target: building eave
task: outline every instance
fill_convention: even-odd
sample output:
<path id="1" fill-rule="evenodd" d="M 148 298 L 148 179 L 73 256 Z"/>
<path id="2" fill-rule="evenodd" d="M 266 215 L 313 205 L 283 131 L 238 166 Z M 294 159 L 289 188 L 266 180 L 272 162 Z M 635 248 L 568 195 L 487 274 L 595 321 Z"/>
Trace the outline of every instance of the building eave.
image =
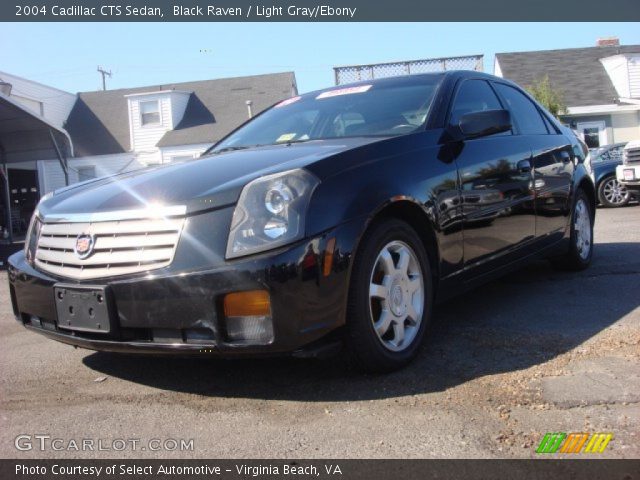
<path id="1" fill-rule="evenodd" d="M 608 104 L 584 106 L 578 106 L 568 107 L 564 116 L 583 116 L 603 114 L 610 114 L 640 111 L 640 103 L 636 104 L 625 105 L 615 104 Z"/>
<path id="2" fill-rule="evenodd" d="M 129 94 L 124 95 L 125 98 L 137 97 L 142 96 L 161 95 L 178 93 L 179 94 L 184 94 L 189 95 L 193 92 L 181 90 L 156 90 L 158 91 L 153 91 L 137 93 Z"/>

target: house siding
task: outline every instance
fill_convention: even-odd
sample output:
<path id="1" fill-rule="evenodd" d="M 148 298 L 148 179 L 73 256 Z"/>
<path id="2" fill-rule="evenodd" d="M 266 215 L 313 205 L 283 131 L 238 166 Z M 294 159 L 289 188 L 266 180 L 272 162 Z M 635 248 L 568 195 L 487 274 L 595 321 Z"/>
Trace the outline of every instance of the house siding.
<path id="1" fill-rule="evenodd" d="M 172 120 L 171 129 L 173 129 L 179 124 L 183 117 L 191 94 L 180 92 L 175 92 L 171 94 L 171 108 Z"/>
<path id="2" fill-rule="evenodd" d="M 207 144 L 202 144 L 188 145 L 165 147 L 161 147 L 162 163 L 167 163 L 171 162 L 174 157 L 178 157 L 191 156 L 194 158 L 198 158 L 204 151 L 213 144 L 209 143 Z"/>
<path id="3" fill-rule="evenodd" d="M 69 173 L 69 185 L 79 182 L 78 173 L 78 169 L 82 167 L 95 167 L 96 177 L 110 175 L 140 169 L 146 166 L 138 161 L 136 157 L 133 153 L 126 153 L 122 154 L 84 157 L 72 158 L 68 159 Z M 37 168 L 40 181 L 40 194 L 43 195 L 57 189 L 65 186 L 64 173 L 60 164 L 56 158 L 51 160 L 39 160 Z"/>
<path id="4" fill-rule="evenodd" d="M 637 99 L 640 98 L 640 56 L 634 56 L 628 59 L 628 64 L 629 82 L 630 96 Z"/>
<path id="5" fill-rule="evenodd" d="M 132 150 L 139 152 L 144 159 L 152 163 L 160 162 L 160 157 L 156 145 L 165 133 L 172 129 L 171 98 L 167 95 L 146 95 L 143 97 L 129 99 L 129 104 L 132 135 Z M 140 103 L 146 101 L 159 101 L 160 124 L 156 125 L 142 125 L 140 111 Z"/>
<path id="6" fill-rule="evenodd" d="M 611 123 L 613 135 L 613 143 L 622 142 L 626 142 L 640 139 L 640 112 L 630 112 L 632 113 L 617 114 L 611 115 Z"/>

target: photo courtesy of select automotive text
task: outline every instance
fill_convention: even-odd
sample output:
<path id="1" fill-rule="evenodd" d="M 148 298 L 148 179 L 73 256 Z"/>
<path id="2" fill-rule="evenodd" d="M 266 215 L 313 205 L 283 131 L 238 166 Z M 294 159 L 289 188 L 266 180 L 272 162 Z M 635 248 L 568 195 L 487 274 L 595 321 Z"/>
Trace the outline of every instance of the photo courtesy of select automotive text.
<path id="1" fill-rule="evenodd" d="M 249 479 L 442 480 L 640 480 L 640 7 L 637 0 L 452 0 L 268 0 L 18 0 L 0 3 L 0 480 L 240 480 Z"/>

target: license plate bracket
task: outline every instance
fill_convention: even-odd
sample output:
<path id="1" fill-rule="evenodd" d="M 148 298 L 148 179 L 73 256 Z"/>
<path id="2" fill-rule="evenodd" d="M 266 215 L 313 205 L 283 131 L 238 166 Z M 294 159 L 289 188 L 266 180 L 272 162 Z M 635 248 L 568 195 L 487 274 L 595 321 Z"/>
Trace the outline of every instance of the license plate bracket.
<path id="1" fill-rule="evenodd" d="M 111 325 L 107 287 L 101 286 L 83 286 L 58 284 L 54 286 L 54 292 L 59 328 L 64 329 L 96 333 L 111 333 Z"/>

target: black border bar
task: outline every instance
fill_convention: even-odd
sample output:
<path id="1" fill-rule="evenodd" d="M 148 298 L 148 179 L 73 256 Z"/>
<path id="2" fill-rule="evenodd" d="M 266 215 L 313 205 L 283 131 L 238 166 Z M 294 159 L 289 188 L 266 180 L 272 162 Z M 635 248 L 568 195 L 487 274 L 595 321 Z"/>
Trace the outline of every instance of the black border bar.
<path id="1" fill-rule="evenodd" d="M 136 21 L 159 22 L 189 21 L 210 22 L 284 22 L 288 21 L 305 22 L 390 22 L 461 21 L 539 21 L 562 22 L 594 21 L 599 22 L 631 22 L 640 21 L 640 7 L 637 0 L 607 0 L 605 5 L 601 0 L 314 0 L 139 0 L 15 0 L 1 0 L 0 5 L 0 22 L 123 22 Z M 564 31 L 559 30 L 558 35 L 570 35 L 571 29 Z M 185 16 L 184 11 L 195 14 Z"/>
<path id="2" fill-rule="evenodd" d="M 6 459 L 0 460 L 0 476 L 3 480 L 98 479 L 104 480 L 153 479 L 160 478 L 165 480 L 202 479 L 238 480 L 243 479 L 300 479 L 413 480 L 457 479 L 474 480 L 503 479 L 614 480 L 636 480 L 640 478 L 640 460 L 590 459 L 572 459 L 483 460 L 267 460 L 215 460 L 211 459 L 193 460 L 50 460 L 34 460 Z M 296 474 L 285 474 L 286 467 L 296 470 Z M 194 468 L 199 473 L 185 472 L 185 468 Z M 34 473 L 24 473 L 30 470 Z"/>

